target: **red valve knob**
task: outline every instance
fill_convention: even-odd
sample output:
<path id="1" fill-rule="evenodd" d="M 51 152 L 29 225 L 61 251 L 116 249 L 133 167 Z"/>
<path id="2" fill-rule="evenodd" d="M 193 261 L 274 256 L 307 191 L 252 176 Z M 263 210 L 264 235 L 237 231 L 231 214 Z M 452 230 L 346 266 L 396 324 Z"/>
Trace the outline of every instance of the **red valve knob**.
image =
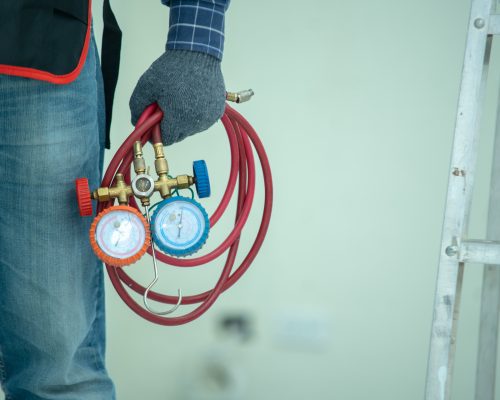
<path id="1" fill-rule="evenodd" d="M 87 178 L 79 178 L 75 180 L 76 191 L 79 209 L 81 216 L 92 216 L 93 214 L 92 206 L 91 197 L 89 186 Z"/>

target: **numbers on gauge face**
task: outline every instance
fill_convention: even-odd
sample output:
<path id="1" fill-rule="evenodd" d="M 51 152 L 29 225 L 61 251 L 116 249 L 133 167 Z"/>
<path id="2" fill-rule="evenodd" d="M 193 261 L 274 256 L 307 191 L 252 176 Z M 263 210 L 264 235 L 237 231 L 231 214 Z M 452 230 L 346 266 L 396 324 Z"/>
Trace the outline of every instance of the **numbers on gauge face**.
<path id="1" fill-rule="evenodd" d="M 205 211 L 201 205 L 193 200 L 180 197 L 164 200 L 164 204 L 159 207 L 153 218 L 153 236 L 160 249 L 170 254 L 183 256 L 191 254 L 201 248 L 205 242 L 208 233 L 209 225 L 208 217 Z"/>
<path id="2" fill-rule="evenodd" d="M 146 232 L 144 224 L 136 214 L 127 211 L 117 210 L 104 215 L 98 223 L 96 227 L 96 241 L 102 251 L 111 257 L 121 259 L 132 257 L 140 251 L 144 245 L 146 240 Z"/>

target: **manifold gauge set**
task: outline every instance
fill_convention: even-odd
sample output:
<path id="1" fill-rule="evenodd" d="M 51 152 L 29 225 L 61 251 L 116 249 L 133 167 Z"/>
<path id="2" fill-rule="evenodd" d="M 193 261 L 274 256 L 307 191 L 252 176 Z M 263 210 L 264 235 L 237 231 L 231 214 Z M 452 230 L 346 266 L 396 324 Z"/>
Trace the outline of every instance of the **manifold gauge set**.
<path id="1" fill-rule="evenodd" d="M 107 169 L 100 187 L 92 191 L 86 178 L 76 179 L 76 189 L 79 211 L 82 216 L 94 216 L 92 200 L 97 201 L 97 215 L 92 222 L 89 233 L 90 244 L 98 258 L 104 262 L 112 283 L 120 296 L 133 311 L 151 322 L 163 325 L 178 325 L 192 321 L 208 310 L 220 294 L 234 284 L 246 271 L 259 251 L 266 234 L 270 219 L 272 204 L 272 179 L 268 159 L 261 142 L 251 125 L 238 113 L 228 105 L 221 121 L 226 129 L 231 157 L 231 167 L 227 187 L 221 198 L 219 205 L 210 217 L 200 202 L 211 195 L 210 181 L 206 162 L 202 160 L 193 161 L 193 173 L 171 177 L 161 138 L 160 123 L 164 113 L 155 105 L 151 105 L 144 111 L 134 130 L 118 150 Z M 199 267 L 225 254 L 227 258 L 218 281 L 214 288 L 205 292 L 186 296 L 179 288 L 177 297 L 152 291 L 159 278 L 158 261 L 172 267 Z M 264 207 L 261 224 L 253 245 L 239 267 L 234 268 L 240 237 L 251 210 L 255 189 L 255 169 L 254 150 L 259 157 L 264 180 Z M 227 209 L 237 186 L 235 225 L 229 236 L 211 252 L 195 259 L 195 255 L 207 241 L 210 231 Z M 128 275 L 125 267 L 129 268 L 148 252 L 153 257 L 154 280 L 146 286 L 139 284 Z M 144 158 L 143 147 L 149 143 L 153 145 L 155 178 Z M 200 303 L 198 307 L 184 315 L 173 317 L 165 317 L 184 305 L 191 305 Z M 246 91 L 238 93 L 228 93 L 227 99 L 237 102 L 250 98 L 253 92 Z M 150 300 L 171 305 L 167 310 L 159 311 L 151 306 Z M 130 294 L 130 289 L 143 296 L 142 306 Z M 152 205 L 152 196 L 157 193 L 162 198 Z M 199 201 L 195 200 L 195 190 Z"/>

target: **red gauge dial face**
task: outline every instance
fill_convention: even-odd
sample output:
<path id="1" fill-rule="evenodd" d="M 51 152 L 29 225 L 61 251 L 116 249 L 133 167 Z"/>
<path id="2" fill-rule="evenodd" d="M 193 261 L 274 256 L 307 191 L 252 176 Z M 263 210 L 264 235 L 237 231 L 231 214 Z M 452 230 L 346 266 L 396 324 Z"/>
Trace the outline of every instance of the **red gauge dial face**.
<path id="1" fill-rule="evenodd" d="M 149 226 L 143 216 L 134 208 L 127 206 L 116 206 L 107 209 L 97 216 L 92 225 L 90 233 L 91 241 L 92 246 L 97 256 L 106 263 L 115 266 L 122 266 L 130 264 L 138 260 L 146 251 L 150 244 L 150 239 Z"/>

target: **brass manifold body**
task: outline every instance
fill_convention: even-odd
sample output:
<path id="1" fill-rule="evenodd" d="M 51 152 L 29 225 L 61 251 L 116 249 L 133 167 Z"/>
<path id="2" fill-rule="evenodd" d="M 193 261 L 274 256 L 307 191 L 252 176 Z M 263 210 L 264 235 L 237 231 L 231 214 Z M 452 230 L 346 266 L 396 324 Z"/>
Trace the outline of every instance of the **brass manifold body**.
<path id="1" fill-rule="evenodd" d="M 126 184 L 123 174 L 117 173 L 115 177 L 115 185 L 111 187 L 101 187 L 93 191 L 91 195 L 92 199 L 102 202 L 107 202 L 113 199 L 118 199 L 119 205 L 128 205 L 130 196 L 136 195 L 140 200 L 143 206 L 150 206 L 150 196 L 155 192 L 159 192 L 163 199 L 170 197 L 175 189 L 184 189 L 188 188 L 195 183 L 195 177 L 187 175 L 180 175 L 174 178 L 168 176 L 169 169 L 168 163 L 165 157 L 162 143 L 157 143 L 153 144 L 155 156 L 155 168 L 158 178 L 155 182 L 146 170 L 146 164 L 143 155 L 142 146 L 140 141 L 134 142 L 134 168 L 136 175 L 131 185 Z M 147 186 L 149 181 L 151 187 L 147 187 L 144 191 L 139 192 L 132 187 L 137 180 L 142 180 L 142 184 Z"/>

